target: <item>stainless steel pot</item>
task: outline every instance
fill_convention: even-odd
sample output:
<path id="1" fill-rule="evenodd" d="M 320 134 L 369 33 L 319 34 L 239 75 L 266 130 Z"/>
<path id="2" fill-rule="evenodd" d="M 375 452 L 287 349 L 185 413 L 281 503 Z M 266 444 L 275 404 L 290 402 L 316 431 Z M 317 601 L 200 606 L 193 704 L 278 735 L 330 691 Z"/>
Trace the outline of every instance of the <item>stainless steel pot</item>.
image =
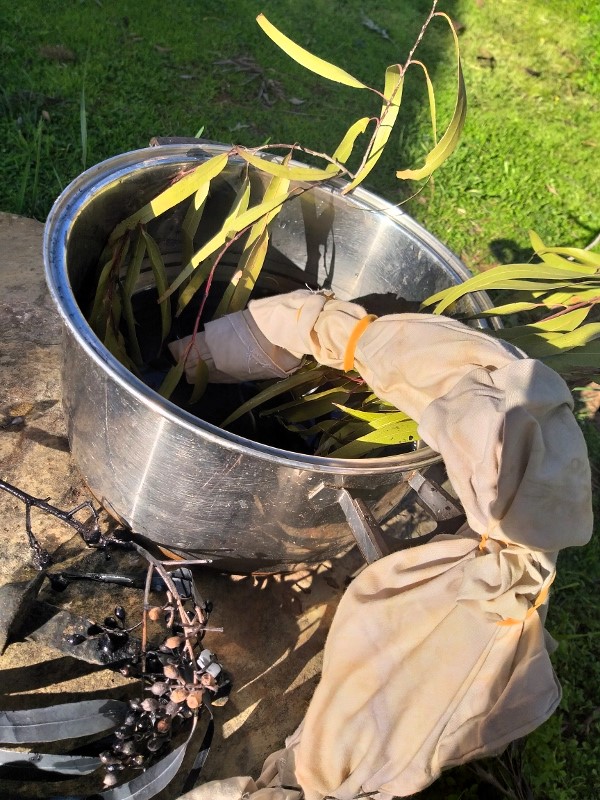
<path id="1" fill-rule="evenodd" d="M 135 531 L 169 550 L 213 559 L 216 566 L 237 571 L 275 571 L 330 558 L 347 548 L 354 539 L 340 504 L 340 489 L 367 503 L 377 521 L 388 515 L 408 489 L 408 477 L 440 460 L 428 446 L 402 455 L 353 461 L 304 455 L 257 443 L 207 423 L 161 398 L 120 364 L 93 334 L 81 310 L 106 239 L 115 224 L 154 196 L 173 175 L 226 148 L 219 146 L 178 144 L 145 149 L 114 157 L 81 174 L 57 199 L 46 224 L 44 251 L 48 286 L 64 322 L 63 400 L 73 457 L 93 493 L 108 510 Z M 468 278 L 468 272 L 456 256 L 408 215 L 360 187 L 350 197 L 339 194 L 341 183 L 332 182 L 288 203 L 276 224 L 262 283 L 270 292 L 286 291 L 306 285 L 331 287 L 340 299 L 362 298 L 376 312 L 404 310 L 435 291 Z M 176 231 L 182 212 L 178 209 L 155 222 L 152 232 L 176 263 L 180 246 Z M 213 205 L 226 201 L 238 171 L 234 164 L 212 196 Z M 485 294 L 469 301 L 471 310 L 490 307 Z"/>

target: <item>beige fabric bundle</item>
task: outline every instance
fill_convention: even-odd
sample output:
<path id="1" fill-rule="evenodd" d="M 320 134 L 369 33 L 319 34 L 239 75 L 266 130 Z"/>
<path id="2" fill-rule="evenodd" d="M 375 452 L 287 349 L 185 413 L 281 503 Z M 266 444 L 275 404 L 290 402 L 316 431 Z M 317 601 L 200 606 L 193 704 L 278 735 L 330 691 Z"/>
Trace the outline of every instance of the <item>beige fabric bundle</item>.
<path id="1" fill-rule="evenodd" d="M 508 345 L 450 319 L 424 315 L 393 315 L 370 321 L 361 307 L 304 290 L 251 303 L 248 310 L 208 324 L 195 343 L 202 358 L 208 354 L 216 380 L 260 377 L 287 374 L 298 366 L 302 354 L 311 354 L 320 362 L 340 369 L 349 359 L 377 394 L 415 418 L 423 439 L 443 456 L 451 480 L 467 513 L 467 523 L 456 536 L 439 536 L 427 544 L 391 555 L 371 565 L 352 583 L 339 604 L 326 644 L 322 677 L 301 727 L 287 743 L 287 749 L 268 758 L 261 779 L 237 778 L 204 785 L 187 794 L 185 800 L 321 800 L 325 795 L 347 800 L 364 791 L 376 798 L 406 797 L 428 786 L 445 767 L 501 751 L 510 741 L 533 730 L 553 712 L 561 695 L 548 657 L 551 642 L 543 627 L 545 604 L 559 548 L 586 543 L 592 528 L 590 472 L 585 444 L 572 414 L 571 392 L 557 374 Z M 189 375 L 194 373 L 194 350 L 190 350 Z M 180 355 L 189 341 L 177 344 Z"/>

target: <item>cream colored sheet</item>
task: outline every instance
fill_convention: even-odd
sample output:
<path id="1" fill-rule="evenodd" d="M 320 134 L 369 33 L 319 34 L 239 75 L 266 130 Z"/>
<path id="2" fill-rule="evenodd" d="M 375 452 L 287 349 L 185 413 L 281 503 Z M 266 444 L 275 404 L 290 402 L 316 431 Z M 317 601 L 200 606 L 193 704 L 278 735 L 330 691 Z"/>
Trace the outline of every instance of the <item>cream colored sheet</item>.
<path id="1" fill-rule="evenodd" d="M 208 324 L 193 344 L 185 340 L 172 347 L 177 358 L 189 346 L 188 375 L 192 376 L 199 355 L 207 360 L 215 381 L 289 375 L 309 353 L 320 362 L 340 369 L 348 357 L 375 392 L 417 420 L 421 437 L 443 456 L 450 479 L 466 511 L 467 523 L 456 536 L 439 536 L 425 545 L 390 555 L 369 566 L 349 587 L 339 605 L 326 644 L 322 677 L 301 727 L 287 742 L 287 748 L 268 758 L 260 779 L 241 778 L 207 784 L 188 793 L 185 800 L 321 800 L 326 796 L 348 800 L 365 791 L 378 800 L 415 794 L 436 779 L 443 768 L 501 751 L 510 741 L 531 731 L 551 715 L 560 700 L 560 689 L 549 660 L 550 639 L 542 625 L 558 549 L 588 542 L 592 526 L 590 469 L 585 444 L 573 415 L 571 394 L 559 375 L 498 339 L 449 319 L 419 314 L 390 315 L 369 322 L 362 307 L 303 290 L 250 303 L 249 309 Z"/>

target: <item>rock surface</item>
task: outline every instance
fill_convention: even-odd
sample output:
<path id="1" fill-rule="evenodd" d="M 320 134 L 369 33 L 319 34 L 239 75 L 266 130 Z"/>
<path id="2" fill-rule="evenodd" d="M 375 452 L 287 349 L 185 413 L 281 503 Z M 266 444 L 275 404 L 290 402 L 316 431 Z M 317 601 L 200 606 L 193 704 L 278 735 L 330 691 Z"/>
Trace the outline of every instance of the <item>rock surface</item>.
<path id="1" fill-rule="evenodd" d="M 265 578 L 223 575 L 206 569 L 196 573 L 200 593 L 215 602 L 210 624 L 223 627 L 225 632 L 206 634 L 206 646 L 215 651 L 233 679 L 233 692 L 226 706 L 216 709 L 216 736 L 205 770 L 205 779 L 244 774 L 258 775 L 263 759 L 283 742 L 301 720 L 319 677 L 324 640 L 347 577 L 361 565 L 360 558 L 355 551 L 332 564 L 326 563 L 311 572 Z M 42 258 L 43 223 L 7 214 L 0 214 L 0 369 L 0 478 L 37 497 L 46 499 L 65 510 L 91 499 L 69 452 L 61 406 L 61 324 L 45 285 Z M 25 615 L 22 627 L 0 658 L 0 709 L 32 707 L 50 702 L 39 695 L 52 695 L 52 703 L 97 697 L 121 698 L 138 688 L 116 672 L 75 659 L 46 646 L 23 638 L 36 622 Z M 35 576 L 26 539 L 24 505 L 18 499 L 0 490 L 0 532 L 4 557 L 0 561 L 0 591 L 15 605 L 15 583 L 25 587 Z M 34 510 L 31 524 L 42 545 L 53 555 L 56 569 L 83 569 L 110 572 L 135 566 L 117 558 L 106 564 L 104 555 L 87 550 L 69 527 Z M 127 608 L 130 621 L 139 613 L 142 592 L 81 581 L 58 595 L 46 583 L 40 596 L 47 603 L 60 605 L 72 612 L 98 619 L 110 613 L 117 602 Z M 24 796 L 13 782 L 0 781 L 4 796 Z"/>

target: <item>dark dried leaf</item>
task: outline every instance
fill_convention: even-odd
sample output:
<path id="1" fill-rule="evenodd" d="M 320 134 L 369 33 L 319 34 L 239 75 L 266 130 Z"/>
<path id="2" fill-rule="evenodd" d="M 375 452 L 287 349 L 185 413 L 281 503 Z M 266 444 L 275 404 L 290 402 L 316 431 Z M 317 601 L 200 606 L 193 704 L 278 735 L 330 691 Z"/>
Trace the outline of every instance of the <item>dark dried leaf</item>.
<path id="1" fill-rule="evenodd" d="M 11 582 L 0 587 L 0 654 L 3 653 L 11 635 L 17 632 L 22 622 L 34 604 L 44 579 L 44 573 L 38 572 L 31 580 Z"/>
<path id="2" fill-rule="evenodd" d="M 55 772 L 63 774 L 70 774 L 81 775 L 88 774 L 102 766 L 99 757 L 74 756 L 58 754 L 46 754 L 26 752 L 19 752 L 11 750 L 0 750 L 0 767 L 25 767 L 29 769 L 33 768 L 47 772 Z"/>
<path id="3" fill-rule="evenodd" d="M 128 707 L 124 702 L 109 700 L 93 700 L 62 704 L 46 707 L 15 711 L 0 711 L 0 742 L 7 744 L 19 744 L 54 741 L 88 736 L 110 730 L 121 723 L 127 713 Z"/>

